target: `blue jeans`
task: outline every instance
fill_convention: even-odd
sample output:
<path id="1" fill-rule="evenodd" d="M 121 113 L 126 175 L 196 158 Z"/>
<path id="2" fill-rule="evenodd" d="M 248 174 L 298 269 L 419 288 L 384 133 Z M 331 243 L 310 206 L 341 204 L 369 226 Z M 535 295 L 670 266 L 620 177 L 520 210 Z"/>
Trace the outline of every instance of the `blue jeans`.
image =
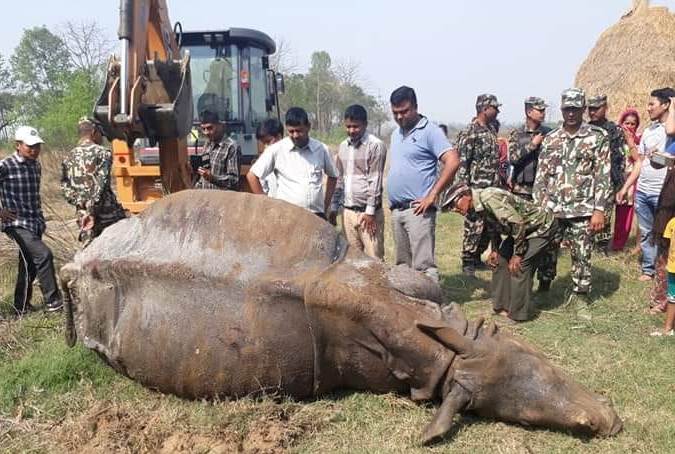
<path id="1" fill-rule="evenodd" d="M 642 252 L 642 273 L 651 276 L 655 275 L 655 267 L 657 255 L 657 247 L 652 237 L 654 220 L 659 194 L 649 194 L 638 191 L 636 194 L 636 211 L 639 223 L 640 233 L 640 244 Z"/>

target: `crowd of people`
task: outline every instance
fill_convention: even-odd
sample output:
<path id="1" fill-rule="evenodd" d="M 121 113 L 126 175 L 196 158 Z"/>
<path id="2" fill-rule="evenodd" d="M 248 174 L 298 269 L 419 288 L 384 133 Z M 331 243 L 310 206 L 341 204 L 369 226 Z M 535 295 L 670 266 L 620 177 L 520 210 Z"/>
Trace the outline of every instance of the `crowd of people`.
<path id="1" fill-rule="evenodd" d="M 566 89 L 561 96 L 562 123 L 553 129 L 545 125 L 547 103 L 537 96 L 524 99 L 525 123 L 511 132 L 507 141 L 498 137 L 500 104 L 496 96 L 484 93 L 476 98 L 476 115 L 451 145 L 445 129 L 420 113 L 414 89 L 402 85 L 390 95 L 391 112 L 397 125 L 388 144 L 368 131 L 368 113 L 362 105 L 349 105 L 344 114 L 345 139 L 333 155 L 323 143 L 310 136 L 311 126 L 307 112 L 296 106 L 287 110 L 284 123 L 272 118 L 260 123 L 256 133 L 260 155 L 244 178 L 252 192 L 280 199 L 303 208 L 335 225 L 339 215 L 342 230 L 350 244 L 377 260 L 384 259 L 384 184 L 394 240 L 394 264 L 408 266 L 436 280 L 440 279 L 434 255 L 437 210 L 450 210 L 465 216 L 461 260 L 462 272 L 471 279 L 478 270 L 492 269 L 493 310 L 512 324 L 532 319 L 534 312 L 532 293 L 536 274 L 539 292 L 548 292 L 555 277 L 560 246 L 569 248 L 572 261 L 570 300 L 576 301 L 579 317 L 587 317 L 592 285 L 591 258 L 593 250 L 607 253 L 625 248 L 636 213 L 638 219 L 641 254 L 641 281 L 653 281 L 651 312 L 667 312 L 665 327 L 653 335 L 672 335 L 675 318 L 675 246 L 669 256 L 670 240 L 675 230 L 675 177 L 672 163 L 675 155 L 675 90 L 667 88 L 652 91 L 647 111 L 650 121 L 640 135 L 640 113 L 634 109 L 625 110 L 617 124 L 607 119 L 607 96 L 601 95 L 588 98 L 581 89 Z M 38 161 L 42 139 L 33 127 L 16 129 L 16 152 L 0 162 L 0 218 L 3 230 L 19 247 L 21 260 L 13 304 L 19 315 L 30 311 L 32 281 L 38 278 L 48 311 L 59 310 L 62 305 L 51 253 L 42 240 L 45 224 L 40 201 L 40 165 Z M 83 118 L 78 125 L 80 141 L 63 162 L 62 190 L 66 200 L 76 208 L 81 241 L 86 244 L 125 215 L 111 188 L 111 151 L 102 146 L 102 130 L 94 120 Z M 216 114 L 206 111 L 200 113 L 201 129 L 207 140 L 194 171 L 195 189 L 240 190 L 240 149 Z M 490 247 L 486 262 L 481 257 Z"/>

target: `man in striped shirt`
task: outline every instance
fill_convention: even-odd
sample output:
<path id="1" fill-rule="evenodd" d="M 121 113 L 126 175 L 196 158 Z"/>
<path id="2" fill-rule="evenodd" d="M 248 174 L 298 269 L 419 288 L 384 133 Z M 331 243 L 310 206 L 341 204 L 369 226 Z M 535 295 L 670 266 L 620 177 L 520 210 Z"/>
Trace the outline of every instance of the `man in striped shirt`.
<path id="1" fill-rule="evenodd" d="M 16 153 L 0 161 L 0 220 L 3 232 L 16 242 L 19 248 L 19 268 L 14 298 L 14 308 L 18 315 L 22 315 L 31 310 L 32 284 L 37 276 L 42 291 L 47 312 L 61 309 L 62 303 L 56 280 L 52 253 L 41 239 L 46 227 L 45 221 L 41 207 L 40 191 L 41 167 L 38 158 L 43 141 L 33 127 L 23 126 L 15 131 Z"/>
<path id="2" fill-rule="evenodd" d="M 343 209 L 342 229 L 350 245 L 359 249 L 374 258 L 384 259 L 384 216 L 382 208 L 382 191 L 383 175 L 386 156 L 386 146 L 379 138 L 367 132 L 367 112 L 362 105 L 352 105 L 347 108 L 344 115 L 344 123 L 348 137 L 340 145 L 336 160 L 336 166 L 340 175 L 332 205 L 331 222 L 342 205 Z"/>

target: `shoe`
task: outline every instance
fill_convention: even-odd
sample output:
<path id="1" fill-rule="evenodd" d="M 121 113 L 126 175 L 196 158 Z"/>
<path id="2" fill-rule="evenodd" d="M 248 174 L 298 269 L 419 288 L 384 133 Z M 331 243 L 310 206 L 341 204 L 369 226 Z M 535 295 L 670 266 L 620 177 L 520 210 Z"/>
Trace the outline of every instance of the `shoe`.
<path id="1" fill-rule="evenodd" d="M 638 278 L 638 281 L 643 282 L 647 282 L 653 280 L 653 275 L 643 274 Z"/>
<path id="2" fill-rule="evenodd" d="M 650 308 L 649 309 L 649 314 L 654 315 L 656 315 L 661 314 L 666 312 L 666 308 L 665 305 L 658 304 Z"/>
<path id="3" fill-rule="evenodd" d="M 552 282 L 548 280 L 541 280 L 538 285 L 537 292 L 541 293 L 550 291 L 551 285 Z"/>
<path id="4" fill-rule="evenodd" d="M 671 336 L 675 336 L 675 330 L 671 329 L 672 330 L 666 331 L 658 330 L 651 333 L 650 334 L 651 337 L 658 337 Z"/>
<path id="5" fill-rule="evenodd" d="M 45 304 L 45 311 L 48 312 L 55 312 L 61 310 L 63 306 L 63 302 L 60 300 L 56 300 L 49 303 Z"/>

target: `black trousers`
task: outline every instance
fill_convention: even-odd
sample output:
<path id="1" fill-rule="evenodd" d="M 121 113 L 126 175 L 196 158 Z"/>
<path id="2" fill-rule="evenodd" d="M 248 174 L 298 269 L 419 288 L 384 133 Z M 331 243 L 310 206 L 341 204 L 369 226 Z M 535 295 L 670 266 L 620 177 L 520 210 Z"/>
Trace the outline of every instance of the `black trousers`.
<path id="1" fill-rule="evenodd" d="M 4 232 L 19 246 L 19 256 L 18 273 L 14 297 L 14 306 L 16 310 L 23 311 L 30 303 L 32 296 L 32 284 L 37 276 L 42 291 L 45 303 L 51 303 L 61 298 L 56 279 L 52 253 L 39 236 L 29 230 L 18 227 L 7 227 Z"/>

